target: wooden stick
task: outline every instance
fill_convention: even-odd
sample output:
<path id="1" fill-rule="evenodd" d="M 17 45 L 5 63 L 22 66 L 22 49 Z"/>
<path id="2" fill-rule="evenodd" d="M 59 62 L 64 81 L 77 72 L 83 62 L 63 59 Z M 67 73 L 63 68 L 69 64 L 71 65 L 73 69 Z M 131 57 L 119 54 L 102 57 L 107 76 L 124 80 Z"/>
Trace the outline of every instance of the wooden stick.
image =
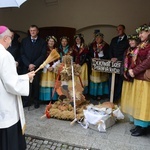
<path id="1" fill-rule="evenodd" d="M 34 73 L 37 73 L 41 68 L 40 67 L 34 71 L 36 72 Z M 30 81 L 30 83 L 32 83 L 34 78 L 33 77 Z"/>
<path id="2" fill-rule="evenodd" d="M 77 118 L 75 118 L 70 124 L 70 125 L 74 125 L 74 124 L 77 120 Z"/>
<path id="3" fill-rule="evenodd" d="M 71 60 L 71 64 L 72 68 L 71 66 L 72 70 L 72 83 L 73 87 L 72 85 L 73 91 L 73 96 L 74 110 L 74 115 L 75 119 L 69 124 L 72 125 L 77 121 L 76 114 L 76 104 L 75 91 L 75 87 L 74 74 L 73 60 L 73 57 Z"/>
<path id="4" fill-rule="evenodd" d="M 80 75 L 78 76 L 82 87 L 84 88 Z"/>
<path id="5" fill-rule="evenodd" d="M 45 118 L 46 116 L 46 115 L 45 113 L 42 117 L 41 115 L 41 119 Z"/>
<path id="6" fill-rule="evenodd" d="M 39 66 L 39 68 L 35 70 L 35 74 L 36 73 L 41 69 Z"/>
<path id="7" fill-rule="evenodd" d="M 114 92 L 115 78 L 115 73 L 112 73 L 111 86 L 111 91 L 110 98 L 110 102 L 114 103 L 113 102 Z"/>

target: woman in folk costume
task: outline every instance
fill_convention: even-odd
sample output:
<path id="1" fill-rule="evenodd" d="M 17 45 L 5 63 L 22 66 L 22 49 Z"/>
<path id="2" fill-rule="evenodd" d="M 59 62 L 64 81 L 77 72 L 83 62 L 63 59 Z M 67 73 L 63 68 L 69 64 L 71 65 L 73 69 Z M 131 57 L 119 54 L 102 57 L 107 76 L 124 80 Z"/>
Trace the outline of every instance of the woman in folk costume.
<path id="1" fill-rule="evenodd" d="M 75 63 L 80 65 L 81 67 L 81 73 L 78 79 L 76 80 L 80 80 L 81 83 L 84 88 L 83 94 L 87 94 L 88 92 L 88 65 L 87 67 L 88 60 L 88 56 L 87 56 L 89 52 L 87 47 L 84 42 L 84 39 L 82 34 L 76 34 L 74 37 L 74 44 L 72 48 L 72 52 L 73 60 Z"/>
<path id="2" fill-rule="evenodd" d="M 131 90 L 128 90 L 130 86 L 131 85 L 132 85 L 133 78 L 130 76 L 128 71 L 130 70 L 128 69 L 132 69 L 134 68 L 136 64 L 136 60 L 138 53 L 139 49 L 138 45 L 139 45 L 140 40 L 137 34 L 132 34 L 134 35 L 128 35 L 127 38 L 129 41 L 129 46 L 130 46 L 125 53 L 124 64 L 124 73 L 123 71 L 124 79 L 124 84 L 123 82 L 124 86 L 123 89 L 127 91 L 126 92 L 130 91 Z M 130 95 L 126 94 L 124 95 L 128 96 Z M 126 93 L 125 92 L 124 90 L 122 93 Z M 127 86 L 128 88 L 125 87 Z"/>
<path id="3" fill-rule="evenodd" d="M 150 87 L 150 83 L 145 76 L 145 73 L 147 69 L 150 69 L 150 26 L 146 25 L 142 25 L 144 26 L 141 26 L 136 30 L 139 35 L 139 37 L 141 41 L 140 45 L 138 47 L 138 55 L 137 52 L 133 52 L 138 56 L 134 58 L 134 67 L 129 69 L 128 72 L 131 78 L 132 77 L 134 79 L 130 93 L 130 98 L 126 98 L 126 97 L 125 93 L 122 93 L 122 99 L 121 103 L 122 111 L 130 115 L 130 121 L 132 121 L 134 123 L 135 127 L 130 130 L 132 136 L 139 136 L 145 134 L 146 132 L 147 127 L 150 126 L 150 96 L 149 91 Z"/>
<path id="4" fill-rule="evenodd" d="M 69 38 L 66 36 L 64 36 L 60 38 L 60 41 L 61 43 L 58 50 L 59 54 L 60 54 L 61 60 L 62 62 L 62 57 L 65 55 L 69 55 L 73 52 L 70 50 L 69 42 Z"/>
<path id="5" fill-rule="evenodd" d="M 42 101 L 46 101 L 47 102 L 52 101 L 52 103 L 56 101 L 58 99 L 58 95 L 57 94 L 54 90 L 55 82 L 56 78 L 56 74 L 54 73 L 54 69 L 57 64 L 60 63 L 60 60 L 58 60 L 56 61 L 46 65 L 44 69 L 43 70 L 41 77 L 40 88 L 40 98 L 38 98 Z M 47 58 L 49 56 L 53 49 L 57 49 L 56 48 L 57 39 L 53 36 L 48 36 L 46 40 L 48 44 L 47 54 Z"/>
<path id="6" fill-rule="evenodd" d="M 129 70 L 134 68 L 136 64 L 137 54 L 138 56 L 139 49 L 138 45 L 140 40 L 139 39 L 138 35 L 136 34 L 132 34 L 134 35 L 128 35 L 127 38 L 129 41 L 129 47 L 126 51 L 124 57 L 124 62 L 123 71 L 124 79 L 122 89 L 121 103 L 122 105 L 126 105 L 127 100 L 130 100 L 131 98 L 132 87 L 133 85 L 134 80 L 129 74 Z M 124 112 L 128 111 L 124 109 L 128 109 L 123 106 Z"/>
<path id="7" fill-rule="evenodd" d="M 26 149 L 26 145 L 24 131 L 26 126 L 25 124 L 25 120 L 22 102 L 21 97 L 21 95 L 28 96 L 29 94 L 29 80 L 32 80 L 35 74 L 34 71 L 26 74 L 24 75 L 18 75 L 16 69 L 16 63 L 13 57 L 6 49 L 10 46 L 12 39 L 12 34 L 9 29 L 5 26 L 0 26 L 0 69 L 1 67 L 0 76 L 0 150 L 24 150 Z"/>
<path id="8" fill-rule="evenodd" d="M 103 97 L 101 96 L 107 96 L 107 98 L 109 93 L 108 86 L 108 74 L 103 72 L 97 72 L 94 70 L 91 71 L 90 80 L 90 95 L 95 99 L 99 100 Z M 92 60 L 92 58 L 109 59 L 109 45 L 103 40 L 104 36 L 101 32 L 97 33 L 95 38 L 95 42 L 91 44 L 89 49 L 90 51 L 90 56 Z"/>

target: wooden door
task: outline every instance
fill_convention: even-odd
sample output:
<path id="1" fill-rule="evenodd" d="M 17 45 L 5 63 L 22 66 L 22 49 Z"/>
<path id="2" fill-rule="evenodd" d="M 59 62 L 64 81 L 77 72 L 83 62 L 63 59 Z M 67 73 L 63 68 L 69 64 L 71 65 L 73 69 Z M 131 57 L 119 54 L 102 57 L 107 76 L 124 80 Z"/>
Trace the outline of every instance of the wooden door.
<path id="1" fill-rule="evenodd" d="M 76 29 L 75 28 L 65 27 L 42 27 L 40 28 L 39 29 L 39 36 L 45 39 L 46 39 L 47 36 L 54 36 L 56 37 L 58 41 L 58 46 L 60 43 L 60 39 L 62 36 L 66 36 L 69 37 L 69 45 L 72 46 L 73 44 L 73 38 L 76 33 Z"/>

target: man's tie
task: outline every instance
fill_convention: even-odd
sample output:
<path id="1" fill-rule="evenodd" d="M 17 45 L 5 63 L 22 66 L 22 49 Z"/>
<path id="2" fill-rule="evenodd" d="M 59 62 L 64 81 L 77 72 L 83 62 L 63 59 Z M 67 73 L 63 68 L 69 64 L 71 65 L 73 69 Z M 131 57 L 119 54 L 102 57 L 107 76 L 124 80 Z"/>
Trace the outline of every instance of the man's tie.
<path id="1" fill-rule="evenodd" d="M 117 43 L 119 43 L 122 39 L 123 38 L 119 37 Z"/>
<path id="2" fill-rule="evenodd" d="M 36 39 L 32 39 L 32 40 L 33 45 L 36 41 Z"/>

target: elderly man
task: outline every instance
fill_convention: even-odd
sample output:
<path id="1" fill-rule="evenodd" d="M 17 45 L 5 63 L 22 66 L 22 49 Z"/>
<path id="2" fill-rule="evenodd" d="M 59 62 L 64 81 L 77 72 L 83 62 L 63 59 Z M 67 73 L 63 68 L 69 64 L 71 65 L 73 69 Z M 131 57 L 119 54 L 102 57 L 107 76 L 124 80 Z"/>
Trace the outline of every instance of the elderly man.
<path id="1" fill-rule="evenodd" d="M 25 123 L 23 108 L 22 104 L 21 95 L 23 95 L 27 96 L 29 93 L 29 80 L 32 79 L 35 74 L 34 71 L 24 75 L 18 75 L 16 69 L 16 65 L 15 61 L 13 57 L 6 49 L 10 46 L 12 39 L 12 34 L 9 29 L 5 26 L 0 26 L 0 69 L 1 67 L 0 76 L 0 150 L 25 150 L 26 146 L 25 139 L 24 135 Z"/>

